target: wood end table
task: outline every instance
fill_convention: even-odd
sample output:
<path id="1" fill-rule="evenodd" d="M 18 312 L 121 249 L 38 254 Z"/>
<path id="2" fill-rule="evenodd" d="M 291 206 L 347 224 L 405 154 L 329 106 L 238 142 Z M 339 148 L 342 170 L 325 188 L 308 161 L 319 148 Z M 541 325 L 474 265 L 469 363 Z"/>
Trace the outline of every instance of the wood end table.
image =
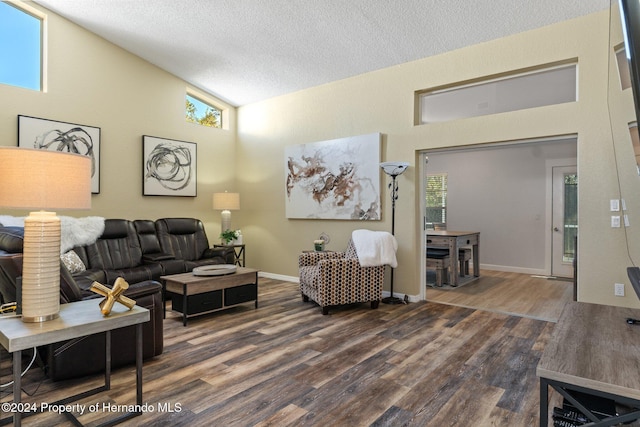
<path id="1" fill-rule="evenodd" d="M 142 407 L 142 370 L 143 348 L 142 324 L 150 320 L 149 310 L 136 305 L 130 310 L 119 304 L 114 305 L 110 316 L 103 316 L 99 306 L 100 298 L 83 301 L 61 304 L 58 318 L 41 323 L 24 323 L 20 317 L 0 318 L 0 343 L 13 357 L 13 403 L 16 408 L 24 407 L 21 403 L 21 368 L 23 350 L 58 342 L 77 339 L 105 331 L 105 384 L 101 386 L 49 404 L 50 405 L 66 404 L 110 389 L 111 363 L 111 330 L 132 325 L 136 326 L 135 336 L 136 354 L 136 407 Z M 99 425 L 113 425 L 142 414 L 140 412 L 128 412 Z M 40 412 L 30 410 L 23 415 L 20 411 L 13 411 L 13 426 L 20 426 L 23 418 Z M 82 425 L 73 413 L 64 412 L 64 416 L 75 425 Z M 12 418 L 0 419 L 0 425 L 8 424 Z M 39 409 L 31 406 L 30 409 Z"/>

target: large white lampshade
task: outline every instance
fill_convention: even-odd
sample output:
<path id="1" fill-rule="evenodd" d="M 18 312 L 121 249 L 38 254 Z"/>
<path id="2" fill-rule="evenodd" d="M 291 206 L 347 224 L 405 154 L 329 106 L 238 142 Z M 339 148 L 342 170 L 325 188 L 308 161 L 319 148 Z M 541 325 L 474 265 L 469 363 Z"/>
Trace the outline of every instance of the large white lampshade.
<path id="1" fill-rule="evenodd" d="M 24 234 L 22 290 L 21 298 L 22 320 L 26 322 L 42 322 L 58 317 L 60 293 L 60 220 L 54 212 L 48 212 L 43 209 L 89 209 L 91 205 L 91 161 L 89 157 L 76 154 L 12 147 L 0 147 L 0 206 L 19 209 L 42 209 L 31 213 L 25 220 Z"/>
<path id="2" fill-rule="evenodd" d="M 240 200 L 239 193 L 230 193 L 225 191 L 224 193 L 213 193 L 213 210 L 221 210 L 221 232 L 231 229 L 231 210 L 240 210 Z"/>

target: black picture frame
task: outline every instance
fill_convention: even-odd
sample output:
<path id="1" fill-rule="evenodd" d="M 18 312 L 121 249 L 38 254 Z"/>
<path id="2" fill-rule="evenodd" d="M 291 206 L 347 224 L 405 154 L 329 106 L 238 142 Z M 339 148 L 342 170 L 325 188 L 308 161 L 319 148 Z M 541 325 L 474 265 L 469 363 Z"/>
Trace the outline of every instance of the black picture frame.
<path id="1" fill-rule="evenodd" d="M 146 135 L 143 135 L 143 196 L 164 196 L 197 197 L 197 144 L 195 143 Z"/>
<path id="2" fill-rule="evenodd" d="M 100 194 L 100 159 L 101 129 L 97 127 L 28 116 L 24 115 L 18 115 L 18 147 L 40 149 L 81 154 L 90 157 L 92 161 L 91 192 L 95 194 Z"/>

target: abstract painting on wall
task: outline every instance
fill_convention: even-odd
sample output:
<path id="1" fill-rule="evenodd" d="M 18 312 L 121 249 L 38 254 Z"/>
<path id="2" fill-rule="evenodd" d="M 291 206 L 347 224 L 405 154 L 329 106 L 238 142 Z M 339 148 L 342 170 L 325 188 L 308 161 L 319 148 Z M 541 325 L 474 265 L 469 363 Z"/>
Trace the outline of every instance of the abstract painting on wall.
<path id="1" fill-rule="evenodd" d="M 18 115 L 18 147 L 31 148 L 80 154 L 91 157 L 91 189 L 93 194 L 100 194 L 100 128 L 96 127 L 27 116 Z"/>
<path id="2" fill-rule="evenodd" d="M 197 144 L 189 142 L 179 141 L 144 135 L 143 140 L 143 195 L 164 196 L 188 196 L 195 197 L 197 193 L 196 171 L 197 157 Z"/>
<path id="3" fill-rule="evenodd" d="M 370 134 L 285 147 L 285 166 L 286 218 L 360 220 L 380 220 L 380 133 Z"/>

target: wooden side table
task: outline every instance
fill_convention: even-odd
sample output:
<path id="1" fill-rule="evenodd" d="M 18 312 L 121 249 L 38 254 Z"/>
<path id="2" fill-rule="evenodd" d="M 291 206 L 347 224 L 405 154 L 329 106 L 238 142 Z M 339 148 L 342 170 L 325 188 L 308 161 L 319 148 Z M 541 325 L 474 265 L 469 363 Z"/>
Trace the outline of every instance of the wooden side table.
<path id="1" fill-rule="evenodd" d="M 452 286 L 458 286 L 460 279 L 459 263 L 453 261 L 458 260 L 459 248 L 467 246 L 472 246 L 473 269 L 473 277 L 480 277 L 480 267 L 479 250 L 480 232 L 464 231 L 438 230 L 427 230 L 426 235 L 426 242 L 427 246 L 441 246 L 444 248 L 448 248 L 451 259 L 451 279 L 449 284 Z"/>
<path id="2" fill-rule="evenodd" d="M 77 394 L 57 402 L 45 402 L 49 405 L 66 404 L 110 389 L 111 363 L 111 330 L 135 324 L 136 366 L 136 407 L 142 407 L 142 371 L 143 349 L 142 324 L 150 320 L 149 309 L 137 306 L 130 310 L 117 303 L 108 317 L 103 316 L 98 305 L 99 298 L 60 305 L 59 318 L 41 323 L 25 323 L 18 317 L 0 319 L 0 343 L 13 357 L 13 407 L 24 408 L 21 404 L 21 362 L 23 350 L 67 340 L 77 339 L 89 335 L 105 332 L 105 385 Z M 22 418 L 37 413 L 44 401 L 38 405 L 34 404 L 24 415 L 19 411 L 13 411 L 13 426 L 20 426 Z M 101 425 L 113 425 L 142 414 L 138 411 L 125 413 Z M 81 425 L 73 413 L 64 412 L 65 416 L 75 425 Z M 0 425 L 11 423 L 11 417 L 0 420 Z"/>
<path id="3" fill-rule="evenodd" d="M 232 247 L 234 250 L 234 264 L 241 267 L 246 267 L 245 258 L 245 244 L 228 245 L 214 244 L 214 247 Z"/>

